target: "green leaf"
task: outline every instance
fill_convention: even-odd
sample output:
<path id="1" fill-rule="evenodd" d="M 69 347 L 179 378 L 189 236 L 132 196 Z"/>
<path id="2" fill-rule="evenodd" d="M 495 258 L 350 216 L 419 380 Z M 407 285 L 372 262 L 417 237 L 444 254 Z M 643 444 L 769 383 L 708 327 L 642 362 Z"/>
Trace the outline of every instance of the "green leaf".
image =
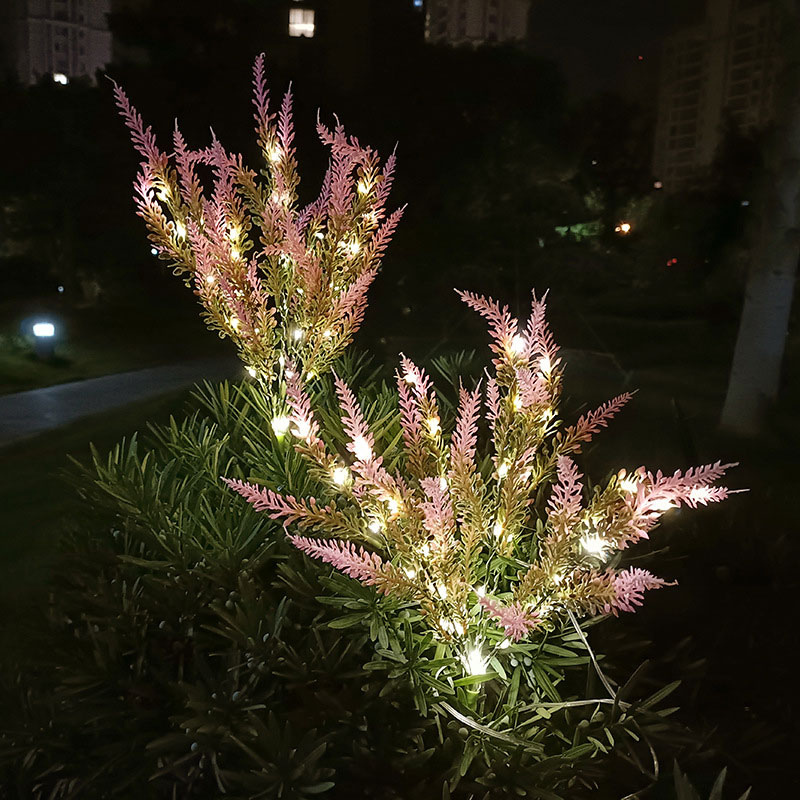
<path id="1" fill-rule="evenodd" d="M 664 699 L 676 690 L 680 685 L 682 681 L 678 680 L 668 684 L 640 703 L 638 704 L 642 708 L 647 709 Z"/>
<path id="2" fill-rule="evenodd" d="M 327 625 L 328 627 L 334 629 L 344 629 L 353 627 L 367 620 L 368 614 L 363 612 L 358 612 L 340 617 L 331 621 Z"/>

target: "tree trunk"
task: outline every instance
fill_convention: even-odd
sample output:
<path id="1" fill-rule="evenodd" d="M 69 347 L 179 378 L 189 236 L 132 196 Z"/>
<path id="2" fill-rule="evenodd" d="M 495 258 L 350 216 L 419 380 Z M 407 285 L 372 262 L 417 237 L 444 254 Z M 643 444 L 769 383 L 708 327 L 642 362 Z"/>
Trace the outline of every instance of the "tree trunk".
<path id="1" fill-rule="evenodd" d="M 775 105 L 777 115 L 772 146 L 767 154 L 757 242 L 753 252 L 745 293 L 745 298 L 720 425 L 723 429 L 743 435 L 754 435 L 761 430 L 771 406 L 777 398 L 800 249 L 800 83 L 800 0 L 782 0 L 783 29 L 780 56 L 783 62 L 778 81 Z"/>

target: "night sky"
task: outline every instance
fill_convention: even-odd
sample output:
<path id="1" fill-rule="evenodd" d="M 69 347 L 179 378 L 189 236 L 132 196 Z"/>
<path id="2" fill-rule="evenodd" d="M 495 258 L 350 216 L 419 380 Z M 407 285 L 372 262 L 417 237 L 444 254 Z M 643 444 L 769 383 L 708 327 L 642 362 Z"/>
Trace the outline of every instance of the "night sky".
<path id="1" fill-rule="evenodd" d="M 533 0 L 529 28 L 533 48 L 537 54 L 557 61 L 566 77 L 572 97 L 581 98 L 605 91 L 615 91 L 629 96 L 647 98 L 657 75 L 657 65 L 661 38 L 677 27 L 701 19 L 705 4 L 700 0 L 551 0 Z"/>

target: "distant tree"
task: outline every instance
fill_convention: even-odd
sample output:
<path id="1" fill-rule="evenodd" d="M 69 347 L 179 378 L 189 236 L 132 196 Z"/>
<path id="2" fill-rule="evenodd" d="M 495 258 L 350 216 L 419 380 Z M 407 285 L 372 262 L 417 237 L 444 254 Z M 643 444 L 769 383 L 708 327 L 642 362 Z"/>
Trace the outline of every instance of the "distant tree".
<path id="1" fill-rule="evenodd" d="M 781 52 L 783 63 L 777 86 L 776 110 L 778 114 L 773 139 L 766 150 L 756 243 L 753 250 L 742 313 L 721 421 L 722 428 L 744 435 L 753 435 L 763 427 L 767 412 L 778 396 L 782 363 L 787 335 L 800 249 L 800 0 L 777 0 L 782 16 Z"/>
<path id="2" fill-rule="evenodd" d="M 634 200 L 651 191 L 653 182 L 651 170 L 652 156 L 653 118 L 637 104 L 613 94 L 606 93 L 588 101 L 575 112 L 573 123 L 578 139 L 574 146 L 581 154 L 574 182 L 584 194 L 592 193 L 599 197 L 606 214 L 606 223 L 616 223 L 615 215 Z"/>

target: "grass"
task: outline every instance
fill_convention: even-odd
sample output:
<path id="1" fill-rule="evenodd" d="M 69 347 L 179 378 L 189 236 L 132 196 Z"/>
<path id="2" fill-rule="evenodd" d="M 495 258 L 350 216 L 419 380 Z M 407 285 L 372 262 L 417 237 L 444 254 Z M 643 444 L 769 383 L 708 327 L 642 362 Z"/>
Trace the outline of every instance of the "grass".
<path id="1" fill-rule="evenodd" d="M 74 308 L 50 297 L 0 303 L 0 395 L 195 358 L 231 354 L 231 346 L 206 330 L 199 315 L 198 306 L 182 295 L 177 299 L 163 298 L 151 299 L 131 298 L 108 305 L 103 303 L 91 308 Z M 35 319 L 51 319 L 57 326 L 55 358 L 47 362 L 35 358 L 30 327 Z"/>

